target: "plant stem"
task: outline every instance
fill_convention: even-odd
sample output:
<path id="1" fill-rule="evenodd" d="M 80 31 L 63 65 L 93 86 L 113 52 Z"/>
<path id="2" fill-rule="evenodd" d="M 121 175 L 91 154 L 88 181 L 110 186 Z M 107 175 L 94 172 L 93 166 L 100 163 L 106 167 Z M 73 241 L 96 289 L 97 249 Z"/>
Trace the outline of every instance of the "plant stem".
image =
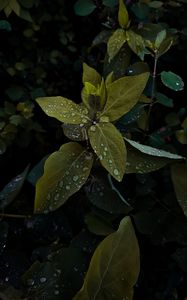
<path id="1" fill-rule="evenodd" d="M 151 97 L 151 101 L 148 112 L 147 117 L 146 125 L 146 129 L 144 130 L 149 131 L 149 125 L 150 115 L 152 110 L 153 104 L 154 106 L 155 91 L 156 81 L 157 71 L 157 67 L 158 57 L 156 53 L 155 52 L 154 59 L 154 65 L 152 77 L 152 84 Z"/>
<path id="2" fill-rule="evenodd" d="M 108 179 L 111 186 L 112 190 L 114 190 L 122 201 L 128 206 L 130 206 L 130 205 L 124 198 L 119 191 L 114 185 L 112 181 L 111 175 L 108 173 Z"/>
<path id="3" fill-rule="evenodd" d="M 9 214 L 0 213 L 0 217 L 11 218 L 30 218 L 33 216 L 29 215 L 23 215 Z"/>

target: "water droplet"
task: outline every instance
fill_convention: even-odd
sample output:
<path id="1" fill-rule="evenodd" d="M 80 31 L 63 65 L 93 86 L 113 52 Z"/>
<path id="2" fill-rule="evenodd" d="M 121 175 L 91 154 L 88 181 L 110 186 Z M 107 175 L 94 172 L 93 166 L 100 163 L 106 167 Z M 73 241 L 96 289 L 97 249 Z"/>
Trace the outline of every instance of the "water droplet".
<path id="1" fill-rule="evenodd" d="M 79 178 L 80 177 L 76 175 L 74 176 L 73 177 L 73 181 L 76 182 Z"/>
<path id="2" fill-rule="evenodd" d="M 112 160 L 107 161 L 110 163 L 108 164 L 112 164 Z"/>
<path id="3" fill-rule="evenodd" d="M 66 190 L 70 190 L 70 186 L 68 185 L 64 188 L 66 188 Z"/>
<path id="4" fill-rule="evenodd" d="M 5 277 L 5 282 L 8 282 L 9 281 L 9 277 Z"/>
<path id="5" fill-rule="evenodd" d="M 103 159 L 102 155 L 100 155 L 99 158 L 101 161 Z"/>
<path id="6" fill-rule="evenodd" d="M 105 152 L 103 152 L 103 155 L 106 156 L 108 154 Z"/>
<path id="7" fill-rule="evenodd" d="M 95 132 L 96 131 L 96 127 L 95 126 L 91 126 L 90 129 L 91 131 Z"/>
<path id="8" fill-rule="evenodd" d="M 35 281 L 31 278 L 27 280 L 27 284 L 30 286 L 33 286 L 35 282 L 33 282 Z"/>
<path id="9" fill-rule="evenodd" d="M 114 171 L 114 175 L 117 175 L 115 176 L 119 175 L 119 171 L 116 169 L 114 169 L 113 173 Z"/>
<path id="10" fill-rule="evenodd" d="M 47 281 L 46 277 L 41 277 L 40 280 L 41 283 L 45 283 Z"/>
<path id="11" fill-rule="evenodd" d="M 63 186 L 63 181 L 60 181 L 59 183 L 59 187 L 62 188 Z"/>
<path id="12" fill-rule="evenodd" d="M 106 151 L 108 151 L 108 148 L 106 147 L 103 149 Z"/>

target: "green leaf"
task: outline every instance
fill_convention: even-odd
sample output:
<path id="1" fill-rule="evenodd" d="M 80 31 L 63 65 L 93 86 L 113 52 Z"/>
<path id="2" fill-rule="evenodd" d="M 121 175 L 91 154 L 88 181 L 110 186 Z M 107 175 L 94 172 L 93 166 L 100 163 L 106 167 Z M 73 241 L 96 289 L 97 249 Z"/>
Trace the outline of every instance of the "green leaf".
<path id="1" fill-rule="evenodd" d="M 29 166 L 27 166 L 25 170 L 20 174 L 13 178 L 3 189 L 0 193 L 0 209 L 4 209 L 7 206 L 14 200 L 21 190 L 25 180 L 28 172 Z"/>
<path id="2" fill-rule="evenodd" d="M 37 98 L 36 100 L 37 102 L 43 110 L 48 116 L 53 117 L 62 122 L 69 124 L 84 124 L 88 122 L 89 120 L 87 107 L 86 109 L 84 106 L 81 106 L 66 98 L 59 96 L 55 96 L 57 97 L 47 97 Z"/>
<path id="3" fill-rule="evenodd" d="M 144 73 L 139 75 L 133 76 L 126 76 L 119 79 L 115 81 L 111 84 L 108 87 L 108 98 L 105 106 L 103 111 L 100 115 L 108 116 L 110 120 L 110 121 L 114 121 L 118 119 L 126 113 L 131 110 L 134 105 L 138 102 L 141 95 L 146 85 L 147 81 L 149 77 L 149 73 Z"/>
<path id="4" fill-rule="evenodd" d="M 11 25 L 8 21 L 4 20 L 0 20 L 0 30 L 4 30 L 8 31 L 8 32 L 12 30 L 12 26 Z"/>
<path id="5" fill-rule="evenodd" d="M 163 94 L 161 93 L 156 93 L 156 98 L 158 102 L 159 103 L 167 107 L 173 107 L 173 100 L 169 98 Z"/>
<path id="6" fill-rule="evenodd" d="M 149 5 L 147 5 L 143 3 L 138 2 L 138 3 L 133 4 L 131 8 L 136 17 L 140 19 L 141 20 L 146 19 L 148 17 L 150 10 L 148 6 Z"/>
<path id="7" fill-rule="evenodd" d="M 92 13 L 96 7 L 96 6 L 92 0 L 79 0 L 75 3 L 74 7 L 75 13 L 80 16 L 86 16 Z"/>
<path id="8" fill-rule="evenodd" d="M 120 49 L 119 51 L 114 58 L 110 61 L 109 60 L 108 54 L 106 55 L 104 65 L 104 78 L 112 72 L 113 72 L 114 78 L 117 79 L 123 77 L 126 73 L 127 68 L 129 65 L 131 57 L 132 52 L 126 42 Z"/>
<path id="9" fill-rule="evenodd" d="M 131 30 L 128 30 L 126 34 L 127 36 L 127 42 L 132 51 L 139 56 L 141 60 L 144 60 L 144 56 L 147 52 L 146 53 L 145 43 L 142 37 L 138 34 Z"/>
<path id="10" fill-rule="evenodd" d="M 162 71 L 161 74 L 161 79 L 164 85 L 171 89 L 176 91 L 180 91 L 183 90 L 184 86 L 184 83 L 181 77 L 170 71 L 166 72 L 167 71 Z"/>
<path id="11" fill-rule="evenodd" d="M 99 85 L 100 85 L 101 81 L 101 77 L 99 73 L 93 68 L 89 66 L 85 63 L 83 63 L 83 75 L 82 80 L 84 85 L 86 82 L 90 83 L 96 87 Z"/>
<path id="12" fill-rule="evenodd" d="M 172 162 L 174 160 L 172 160 L 168 158 L 155 156 L 149 155 L 140 151 L 132 146 L 130 144 L 126 143 L 127 150 L 128 156 L 127 155 L 126 169 L 126 173 L 135 173 L 144 174 L 152 172 L 158 170 Z"/>
<path id="13" fill-rule="evenodd" d="M 45 162 L 49 155 L 46 155 L 38 164 L 34 166 L 32 170 L 31 170 L 27 176 L 27 180 L 34 186 L 35 186 L 39 178 L 43 175 L 44 171 L 44 166 Z"/>
<path id="14" fill-rule="evenodd" d="M 187 132 L 184 130 L 183 129 L 175 131 L 175 134 L 177 139 L 181 144 L 186 145 L 187 143 Z"/>
<path id="15" fill-rule="evenodd" d="M 117 6 L 117 2 L 119 1 L 115 0 L 103 0 L 102 3 L 103 1 L 103 5 L 107 6 L 111 8 L 113 8 L 116 4 Z"/>
<path id="16" fill-rule="evenodd" d="M 157 57 L 159 57 L 167 52 L 173 44 L 174 41 L 172 37 L 167 37 L 169 38 L 164 39 L 162 43 L 161 43 L 157 52 Z"/>
<path id="17" fill-rule="evenodd" d="M 35 207 L 35 212 L 38 213 L 56 209 L 60 206 L 66 202 L 69 197 L 79 190 L 86 181 L 90 173 L 91 168 L 93 163 L 93 159 L 92 154 L 87 152 L 82 146 L 75 142 L 71 142 L 66 144 L 62 145 L 60 149 L 49 156 L 45 163 L 43 176 L 39 179 L 36 186 Z"/>
<path id="18" fill-rule="evenodd" d="M 108 222 L 96 214 L 94 213 L 89 213 L 85 218 L 85 222 L 90 232 L 94 233 L 94 234 L 102 236 L 106 236 L 114 232 L 114 230 L 109 222 Z"/>
<path id="19" fill-rule="evenodd" d="M 95 299 L 115 300 L 124 299 L 133 300 L 133 288 L 138 278 L 140 266 L 139 255 L 139 247 L 131 221 L 129 217 L 125 217 L 121 222 L 119 228 L 116 232 L 111 234 L 103 240 L 97 248 L 91 260 L 89 268 L 85 278 L 84 283 L 81 289 L 73 299 L 74 300 L 91 300 Z"/>
<path id="20" fill-rule="evenodd" d="M 99 158 L 102 165 L 116 180 L 121 181 L 123 177 L 125 170 L 126 153 L 126 149 L 125 144 L 121 135 L 114 125 L 110 123 L 98 123 L 98 124 L 91 126 L 88 132 L 89 137 L 92 148 Z"/>
<path id="21" fill-rule="evenodd" d="M 122 29 L 119 29 L 115 30 L 111 37 L 109 39 L 107 45 L 107 52 L 109 56 L 109 61 L 113 59 L 119 51 L 123 45 L 126 41 L 126 32 Z"/>
<path id="22" fill-rule="evenodd" d="M 139 143 L 135 141 L 125 138 L 126 141 L 131 145 L 143 153 L 153 156 L 167 158 L 175 160 L 179 160 L 184 159 L 183 157 L 177 154 L 171 153 L 164 150 L 158 149 L 145 145 Z"/>
<path id="23" fill-rule="evenodd" d="M 127 10 L 123 0 L 119 0 L 119 5 L 118 18 L 119 26 L 120 24 L 121 28 L 126 29 L 128 25 L 129 21 L 129 18 Z"/>
<path id="24" fill-rule="evenodd" d="M 155 45 L 156 49 L 158 49 L 163 41 L 164 41 L 166 37 L 166 33 L 167 34 L 165 29 L 161 31 L 157 34 L 157 36 L 155 41 Z"/>
<path id="25" fill-rule="evenodd" d="M 105 171 L 104 173 L 104 169 L 102 170 L 99 169 L 97 174 L 93 176 L 91 182 L 87 182 L 89 183 L 85 186 L 85 191 L 88 198 L 92 204 L 103 211 L 103 210 L 111 214 L 120 214 L 122 213 L 127 214 L 132 209 L 128 204 L 127 206 L 127 202 L 117 189 L 112 187 L 110 182 L 109 181 L 109 173 L 107 177 Z"/>
<path id="26" fill-rule="evenodd" d="M 187 165 L 185 164 L 173 164 L 171 168 L 171 174 L 174 187 L 176 195 L 178 201 L 180 206 L 182 207 L 183 211 L 187 218 L 187 186 L 186 182 L 187 176 Z"/>

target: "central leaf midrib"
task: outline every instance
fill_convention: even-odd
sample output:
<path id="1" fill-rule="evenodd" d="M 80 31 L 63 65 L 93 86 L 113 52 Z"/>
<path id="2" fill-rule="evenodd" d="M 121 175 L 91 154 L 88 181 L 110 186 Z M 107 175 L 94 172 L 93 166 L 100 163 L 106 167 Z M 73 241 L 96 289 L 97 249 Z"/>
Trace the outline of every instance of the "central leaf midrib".
<path id="1" fill-rule="evenodd" d="M 98 288 L 96 291 L 96 292 L 94 296 L 93 300 L 95 300 L 100 291 L 101 287 L 106 276 L 108 272 L 108 270 L 114 256 L 115 252 L 119 245 L 121 241 L 122 237 L 122 235 L 120 235 L 117 245 L 115 246 L 111 254 L 111 256 L 109 260 L 108 264 L 104 272 L 102 277 L 101 278 Z"/>

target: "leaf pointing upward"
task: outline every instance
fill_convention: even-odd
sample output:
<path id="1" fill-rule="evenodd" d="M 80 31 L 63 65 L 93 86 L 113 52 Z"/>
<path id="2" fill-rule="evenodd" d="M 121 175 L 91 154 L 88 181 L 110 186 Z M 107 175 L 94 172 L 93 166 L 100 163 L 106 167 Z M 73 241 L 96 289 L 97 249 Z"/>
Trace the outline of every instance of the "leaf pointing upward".
<path id="1" fill-rule="evenodd" d="M 137 280 L 139 272 L 139 249 L 138 244 L 131 221 L 129 217 L 125 217 L 121 222 L 119 228 L 116 232 L 111 234 L 100 243 L 93 256 L 82 288 L 72 300 L 122 300 L 124 299 L 133 300 L 133 287 Z"/>

